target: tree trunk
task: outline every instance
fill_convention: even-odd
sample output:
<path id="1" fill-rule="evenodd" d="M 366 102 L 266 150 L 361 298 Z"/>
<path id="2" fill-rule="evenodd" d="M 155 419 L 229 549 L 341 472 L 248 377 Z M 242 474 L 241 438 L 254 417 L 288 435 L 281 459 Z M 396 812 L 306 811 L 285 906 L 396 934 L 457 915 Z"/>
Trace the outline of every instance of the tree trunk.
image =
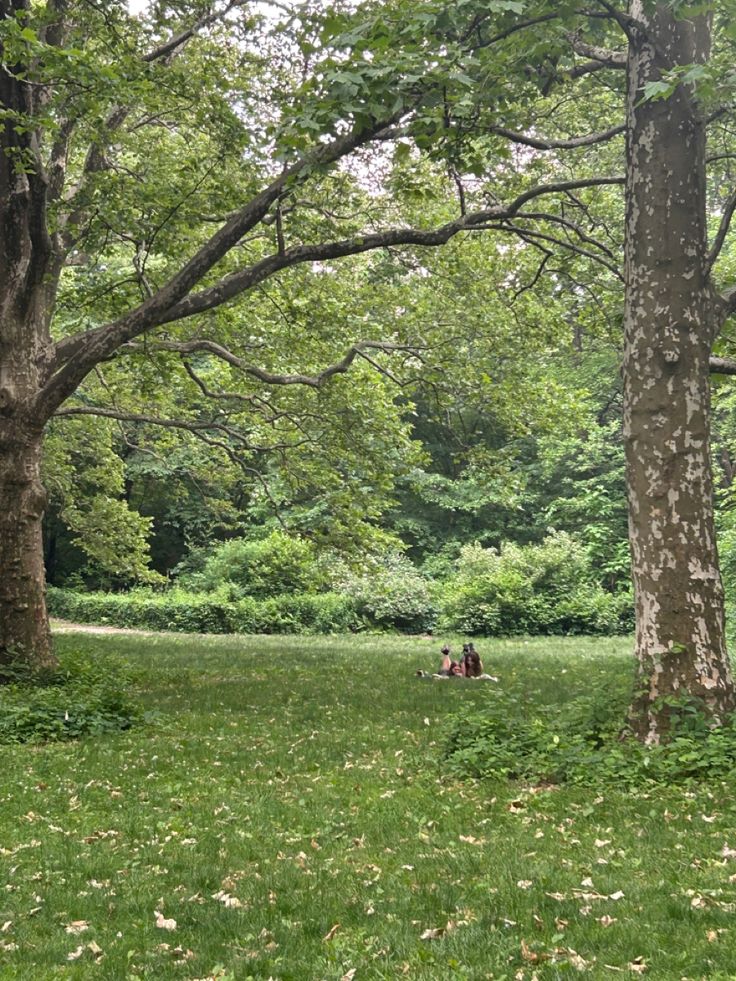
<path id="1" fill-rule="evenodd" d="M 0 511 L 0 666 L 18 660 L 34 669 L 54 665 L 45 601 L 45 579 L 43 562 L 42 521 L 46 497 L 40 478 L 41 432 L 27 429 L 14 420 L 2 419 L 0 423 L 0 499 L 3 505 Z"/>
<path id="2" fill-rule="evenodd" d="M 734 689 L 724 638 L 724 603 L 714 531 L 710 433 L 709 355 L 717 326 L 716 299 L 708 278 L 705 195 L 705 129 L 692 88 L 680 85 L 668 99 L 643 101 L 643 86 L 671 67 L 706 61 L 709 52 L 710 28 L 708 17 L 677 21 L 664 2 L 653 9 L 641 0 L 632 0 L 630 13 L 646 26 L 646 36 L 635 30 L 630 43 L 628 112 L 624 393 L 624 429 L 628 478 L 630 535 L 637 616 L 636 643 L 638 674 L 629 721 L 639 739 L 656 744 L 667 731 L 679 697 L 695 698 L 716 723 L 734 708 Z"/>

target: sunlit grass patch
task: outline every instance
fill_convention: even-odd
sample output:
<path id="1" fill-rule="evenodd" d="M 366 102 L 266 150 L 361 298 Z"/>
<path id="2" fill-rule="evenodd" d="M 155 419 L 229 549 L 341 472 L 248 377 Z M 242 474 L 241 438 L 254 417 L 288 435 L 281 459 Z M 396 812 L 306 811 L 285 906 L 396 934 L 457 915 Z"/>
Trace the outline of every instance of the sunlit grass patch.
<path id="1" fill-rule="evenodd" d="M 727 786 L 631 791 L 539 787 L 527 782 L 461 782 L 445 771 L 440 744 L 449 718 L 464 706 L 479 709 L 512 692 L 523 712 L 600 687 L 625 693 L 630 678 L 629 641 L 578 639 L 488 642 L 477 646 L 499 683 L 423 682 L 413 672 L 435 666 L 438 642 L 416 638 L 157 638 L 61 637 L 60 645 L 86 650 L 103 672 L 120 661 L 133 667 L 142 707 L 159 711 L 158 725 L 66 744 L 7 748 L 0 784 L 0 862 L 7 887 L 0 898 L 0 979 L 199 979 L 219 974 L 239 979 L 361 979 L 532 978 L 633 976 L 644 966 L 649 978 L 728 978 L 734 962 L 736 807 Z"/>

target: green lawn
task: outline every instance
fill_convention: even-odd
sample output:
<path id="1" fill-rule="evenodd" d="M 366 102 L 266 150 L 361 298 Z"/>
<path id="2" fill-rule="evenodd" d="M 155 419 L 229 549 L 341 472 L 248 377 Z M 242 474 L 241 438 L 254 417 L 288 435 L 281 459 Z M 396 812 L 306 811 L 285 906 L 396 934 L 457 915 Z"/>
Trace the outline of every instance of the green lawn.
<path id="1" fill-rule="evenodd" d="M 725 844 L 736 852 L 736 800 L 729 785 L 630 794 L 509 785 L 460 783 L 444 776 L 439 755 L 444 725 L 459 704 L 494 699 L 494 684 L 420 681 L 413 671 L 436 664 L 439 642 L 416 638 L 140 637 L 64 635 L 58 647 L 92 651 L 102 670 L 121 658 L 134 666 L 146 705 L 161 712 L 156 726 L 74 744 L 5 748 L 0 791 L 0 979 L 196 979 L 440 979 L 618 977 L 736 979 L 736 859 L 722 856 Z M 529 707 L 599 685 L 613 692 L 629 683 L 629 640 L 547 639 L 479 643 L 487 667 Z M 156 911 L 176 924 L 171 931 L 156 925 Z"/>

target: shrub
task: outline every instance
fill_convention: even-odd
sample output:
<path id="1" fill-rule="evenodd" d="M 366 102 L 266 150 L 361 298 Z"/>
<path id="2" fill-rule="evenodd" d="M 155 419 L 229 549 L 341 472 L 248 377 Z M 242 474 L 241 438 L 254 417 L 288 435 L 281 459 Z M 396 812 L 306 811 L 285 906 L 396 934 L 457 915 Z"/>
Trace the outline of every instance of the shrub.
<path id="1" fill-rule="evenodd" d="M 78 737 L 128 729 L 143 719 L 142 711 L 130 695 L 130 679 L 119 671 L 111 673 L 106 667 L 103 675 L 98 667 L 78 655 L 66 654 L 57 669 L 33 675 L 23 670 L 5 671 L 0 691 L 0 743 L 16 743 L 67 740 Z"/>
<path id="2" fill-rule="evenodd" d="M 625 716 L 625 705 L 606 692 L 594 698 L 584 697 L 574 699 L 562 706 L 539 709 L 533 717 L 524 717 L 522 707 L 513 699 L 500 693 L 491 706 L 482 712 L 466 711 L 453 720 L 444 745 L 445 766 L 455 775 L 570 783 L 592 786 L 607 783 L 634 787 L 647 783 L 666 785 L 729 775 L 736 771 L 736 715 L 729 718 L 723 726 L 711 730 L 698 704 L 685 698 L 670 706 L 672 728 L 668 742 L 658 746 L 646 746 L 632 738 L 621 738 L 621 721 Z"/>
<path id="3" fill-rule="evenodd" d="M 149 629 L 159 631 L 223 633 L 334 633 L 360 630 L 364 624 L 351 599 L 334 593 L 285 595 L 260 600 L 247 596 L 237 600 L 227 598 L 227 589 L 220 589 L 217 594 L 190 593 L 177 589 L 161 594 L 141 589 L 117 594 L 75 592 L 56 588 L 48 588 L 48 611 L 55 616 L 81 623 L 90 623 Z"/>
<path id="4" fill-rule="evenodd" d="M 275 530 L 264 539 L 234 539 L 220 544 L 205 561 L 202 571 L 182 578 L 181 582 L 200 591 L 216 591 L 225 584 L 234 584 L 240 596 L 246 595 L 261 599 L 287 593 L 304 593 L 317 592 L 323 583 L 319 574 L 314 547 L 308 541 Z"/>
<path id="5" fill-rule="evenodd" d="M 629 594 L 610 594 L 595 582 L 585 549 L 566 533 L 554 533 L 537 545 L 504 544 L 500 550 L 484 548 L 477 544 L 463 547 L 455 572 L 444 584 L 441 625 L 446 629 L 454 629 L 470 634 L 546 634 L 615 633 L 629 630 L 634 616 Z"/>
<path id="6" fill-rule="evenodd" d="M 381 628 L 392 627 L 400 630 L 421 631 L 432 627 L 436 616 L 436 609 L 428 580 L 401 553 L 390 553 L 379 559 L 373 559 L 364 571 L 356 572 L 343 567 L 336 571 L 334 583 L 339 592 L 348 598 L 360 614 L 371 624 Z"/>

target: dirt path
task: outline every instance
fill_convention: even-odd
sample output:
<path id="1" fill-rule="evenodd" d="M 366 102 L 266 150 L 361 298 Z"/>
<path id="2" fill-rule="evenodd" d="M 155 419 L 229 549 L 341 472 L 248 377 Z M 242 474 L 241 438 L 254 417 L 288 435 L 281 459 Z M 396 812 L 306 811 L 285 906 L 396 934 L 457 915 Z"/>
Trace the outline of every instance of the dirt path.
<path id="1" fill-rule="evenodd" d="M 154 631 L 136 628 L 127 628 L 104 625 L 78 624 L 53 618 L 50 620 L 52 633 L 79 633 L 102 634 L 117 634 L 149 637 L 164 634 L 169 634 L 181 637 L 180 633 L 169 631 Z"/>

